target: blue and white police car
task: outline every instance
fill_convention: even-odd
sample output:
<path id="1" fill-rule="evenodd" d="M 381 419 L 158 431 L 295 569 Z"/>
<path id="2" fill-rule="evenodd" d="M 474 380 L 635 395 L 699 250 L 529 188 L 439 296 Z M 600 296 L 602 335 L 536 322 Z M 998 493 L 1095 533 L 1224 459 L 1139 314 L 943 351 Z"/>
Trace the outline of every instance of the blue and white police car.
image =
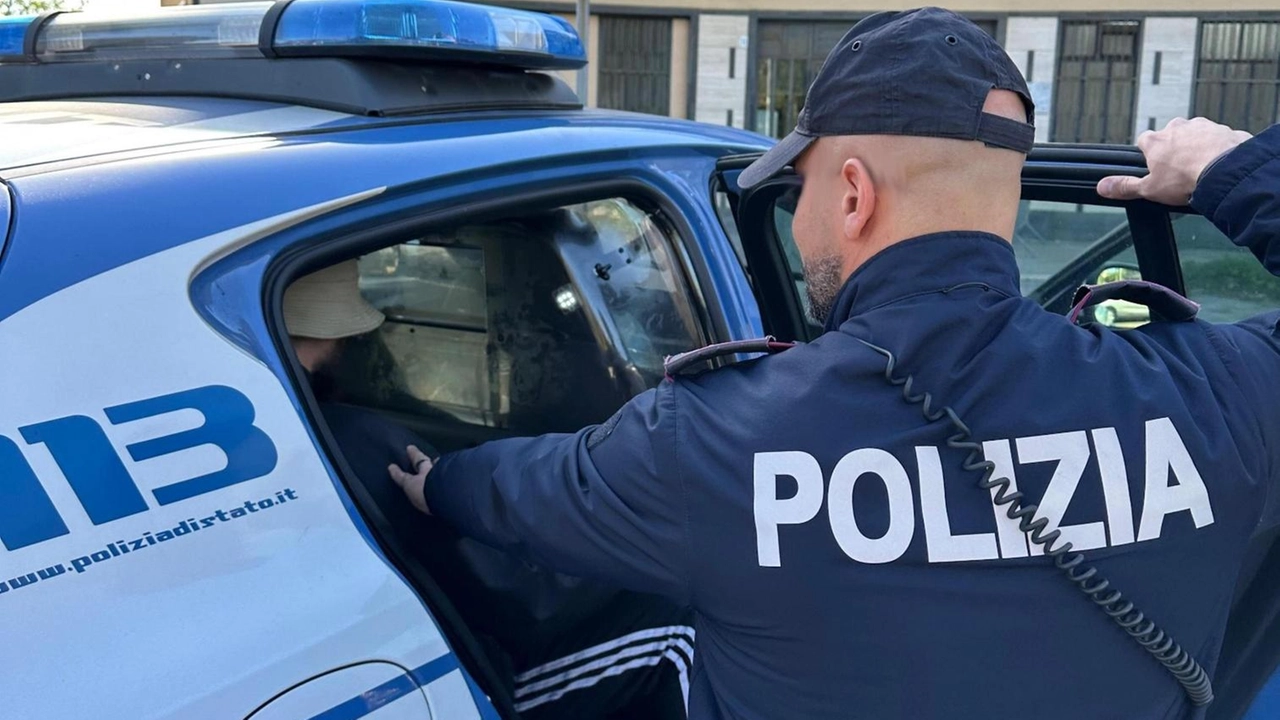
<path id="1" fill-rule="evenodd" d="M 346 353 L 348 402 L 394 417 L 447 451 L 504 436 L 572 429 L 607 418 L 624 400 L 662 380 L 664 357 L 708 343 L 771 335 L 804 340 L 816 333 L 803 314 L 803 277 L 789 231 L 795 184 L 783 176 L 741 198 L 734 178 L 771 141 L 743 131 L 618 112 L 588 110 L 555 72 L 583 66 L 586 54 L 571 26 L 551 16 L 435 0 L 287 0 L 161 10 L 131 17 L 68 13 L 0 20 L 0 640 L 0 717 L 27 718 L 436 718 L 446 720 L 518 716 L 494 662 L 341 458 L 284 332 L 281 303 L 290 281 L 324 266 L 359 256 L 360 289 L 388 317 L 372 342 Z M 1044 146 L 1029 161 L 1016 239 L 1026 294 L 1065 314 L 1079 285 L 1118 273 L 1141 276 L 1190 294 L 1210 320 L 1231 320 L 1280 304 L 1275 285 L 1253 259 L 1188 210 L 1102 201 L 1091 188 L 1103 174 L 1141 172 L 1142 158 L 1131 148 Z M 1280 547 L 1261 541 L 1242 576 L 1216 679 L 1211 718 L 1280 715 L 1280 695 L 1267 684 L 1280 658 Z M 1120 402 L 1079 389 L 1089 403 Z"/>

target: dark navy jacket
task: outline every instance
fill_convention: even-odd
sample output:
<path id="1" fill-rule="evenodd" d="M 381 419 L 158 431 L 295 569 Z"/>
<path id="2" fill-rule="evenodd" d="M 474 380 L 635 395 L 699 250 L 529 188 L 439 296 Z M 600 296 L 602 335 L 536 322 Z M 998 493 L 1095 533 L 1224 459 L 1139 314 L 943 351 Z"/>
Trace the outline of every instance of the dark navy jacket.
<path id="1" fill-rule="evenodd" d="M 429 507 L 472 537 L 544 562 L 554 568 L 688 601 L 698 612 L 691 718 L 1008 718 L 1028 711 L 1041 718 L 1175 718 L 1195 715 L 1175 680 L 1040 557 L 1029 557 L 1026 542 L 1007 519 L 997 520 L 989 495 L 946 444 L 949 426 L 929 422 L 883 379 L 884 360 L 855 339 L 859 337 L 896 353 L 899 372 L 959 412 L 994 461 L 1107 577 L 1212 672 L 1246 543 L 1280 518 L 1277 466 L 1280 441 L 1280 343 L 1275 312 L 1235 325 L 1157 322 L 1129 332 L 1076 326 L 1019 295 L 1018 271 L 1010 244 L 994 236 L 954 232 L 912 239 L 879 253 L 847 280 L 825 336 L 772 357 L 665 383 L 631 401 L 610 423 L 575 434 L 502 441 L 444 457 L 428 479 Z M 1273 129 L 1237 149 L 1205 174 L 1192 205 L 1280 273 L 1280 129 Z"/>
<path id="2" fill-rule="evenodd" d="M 589 621 L 595 626 L 608 623 L 598 618 L 602 608 L 630 607 L 645 600 L 634 600 L 627 606 L 628 593 L 611 586 L 557 574 L 462 536 L 435 519 L 426 519 L 404 501 L 403 493 L 386 472 L 389 464 L 409 467 L 406 447 L 415 445 L 434 458 L 438 453 L 411 430 L 370 409 L 334 402 L 320 403 L 326 422 L 350 467 L 388 523 L 412 546 L 416 557 L 439 583 L 469 627 L 491 648 L 490 658 L 510 660 L 512 674 L 562 656 L 563 639 Z M 491 652 L 495 643 L 503 655 Z M 321 377 L 317 385 L 324 385 L 327 378 Z"/>

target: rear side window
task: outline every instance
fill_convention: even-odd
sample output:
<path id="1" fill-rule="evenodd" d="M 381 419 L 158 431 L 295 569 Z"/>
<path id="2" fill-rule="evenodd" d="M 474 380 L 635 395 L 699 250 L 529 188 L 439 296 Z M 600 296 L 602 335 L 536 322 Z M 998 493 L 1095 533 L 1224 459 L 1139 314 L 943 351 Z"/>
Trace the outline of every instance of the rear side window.
<path id="1" fill-rule="evenodd" d="M 414 400 L 463 416 L 469 423 L 492 424 L 490 403 L 491 391 L 487 364 L 488 336 L 487 288 L 483 249 L 479 247 L 431 245 L 418 240 L 377 251 L 360 260 L 360 288 L 365 297 L 388 317 L 377 337 L 365 339 L 363 358 L 382 362 L 363 378 L 353 378 L 344 385 L 357 391 L 363 404 L 377 404 L 412 413 Z M 385 350 L 385 356 L 379 359 L 372 350 Z"/>
<path id="2" fill-rule="evenodd" d="M 1080 266 L 1080 276 L 1076 284 L 1095 284 L 1103 282 L 1119 268 L 1128 268 L 1137 273 L 1137 257 L 1125 210 L 1121 208 L 1042 200 L 1021 200 L 1013 244 L 1020 272 L 1021 290 L 1025 296 L 1038 297 L 1037 290 L 1071 266 Z"/>
<path id="3" fill-rule="evenodd" d="M 1201 304 L 1199 317 L 1210 322 L 1235 322 L 1280 307 L 1280 280 L 1271 275 L 1247 249 L 1235 245 L 1205 218 L 1198 215 L 1173 215 L 1172 220 L 1187 296 Z"/>
<path id="4" fill-rule="evenodd" d="M 667 222 L 629 200 L 616 198 L 562 207 L 517 218 L 447 228 L 365 255 L 360 261 L 361 292 L 388 317 L 379 331 L 355 340 L 343 355 L 342 383 L 352 402 L 390 411 L 524 433 L 569 431 L 604 420 L 630 397 L 662 381 L 664 357 L 701 346 L 706 341 L 673 247 L 676 238 Z"/>
<path id="5" fill-rule="evenodd" d="M 361 292 L 380 309 L 403 321 L 482 330 L 486 327 L 487 315 L 486 281 L 483 249 L 474 247 L 423 245 L 417 241 L 383 249 L 360 259 Z"/>

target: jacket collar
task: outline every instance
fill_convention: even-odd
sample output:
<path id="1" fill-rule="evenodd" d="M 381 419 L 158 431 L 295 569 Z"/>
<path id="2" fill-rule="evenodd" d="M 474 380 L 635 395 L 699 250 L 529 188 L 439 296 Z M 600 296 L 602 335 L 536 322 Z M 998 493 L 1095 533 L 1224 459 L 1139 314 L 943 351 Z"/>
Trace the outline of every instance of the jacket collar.
<path id="1" fill-rule="evenodd" d="M 1020 296 L 1018 267 L 1010 243 L 995 235 L 980 232 L 952 231 L 920 236 L 897 243 L 874 255 L 849 277 L 842 288 L 826 324 L 827 331 L 835 329 L 852 317 L 880 306 L 909 296 L 938 291 L 965 284 L 985 285 L 1011 296 Z"/>

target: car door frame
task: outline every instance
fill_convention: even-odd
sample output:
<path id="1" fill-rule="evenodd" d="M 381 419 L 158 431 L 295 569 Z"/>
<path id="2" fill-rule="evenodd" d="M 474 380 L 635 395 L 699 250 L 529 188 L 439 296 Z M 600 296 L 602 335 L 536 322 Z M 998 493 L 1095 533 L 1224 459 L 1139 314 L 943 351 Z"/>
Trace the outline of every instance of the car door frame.
<path id="1" fill-rule="evenodd" d="M 1120 202 L 1102 199 L 1095 191 L 1098 180 L 1109 175 L 1141 176 L 1146 170 L 1145 160 L 1137 148 L 1088 145 L 1038 145 L 1029 156 L 1022 175 L 1024 199 L 1124 207 L 1143 278 L 1181 292 L 1185 290 L 1169 213 L 1194 211 L 1164 207 L 1145 201 Z M 713 191 L 727 192 L 737 221 L 749 276 L 766 331 L 781 340 L 811 340 L 821 329 L 807 319 L 803 301 L 796 292 L 790 268 L 769 216 L 771 201 L 778 196 L 785 181 L 770 180 L 744 193 L 736 185 L 736 175 L 759 157 L 759 153 L 721 157 L 713 183 Z M 1049 296 L 1047 304 L 1060 304 L 1063 297 L 1069 299 L 1080 284 L 1069 282 L 1086 265 L 1084 260 L 1068 264 L 1046 282 L 1043 294 Z"/>
<path id="2" fill-rule="evenodd" d="M 295 279 L 333 263 L 389 244 L 386 240 L 465 221 L 508 215 L 613 196 L 640 199 L 655 207 L 673 231 L 669 247 L 706 341 L 716 342 L 730 337 L 709 262 L 692 223 L 698 199 L 683 192 L 672 179 L 647 167 L 628 163 L 631 171 L 619 174 L 614 162 L 569 158 L 554 167 L 540 165 L 535 173 L 523 174 L 510 167 L 494 170 L 492 175 L 455 187 L 424 186 L 399 188 L 341 211 L 332 213 L 258 242 L 219 261 L 231 266 L 251 262 L 254 257 L 266 264 L 258 301 L 277 356 L 283 363 L 304 420 L 313 432 L 370 534 L 389 562 L 419 595 L 463 665 L 502 717 L 518 717 L 515 705 L 479 643 L 439 584 L 417 563 L 347 463 L 325 421 L 286 334 L 282 308 L 285 288 Z M 210 284 L 221 273 L 213 266 L 201 283 Z"/>

